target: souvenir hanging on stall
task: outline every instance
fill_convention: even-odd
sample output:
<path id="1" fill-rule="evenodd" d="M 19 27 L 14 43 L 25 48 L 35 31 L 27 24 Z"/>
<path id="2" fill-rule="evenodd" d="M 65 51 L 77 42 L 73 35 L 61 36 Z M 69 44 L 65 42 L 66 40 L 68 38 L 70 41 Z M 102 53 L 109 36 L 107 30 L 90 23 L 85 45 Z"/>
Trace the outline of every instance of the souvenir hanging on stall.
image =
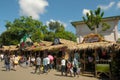
<path id="1" fill-rule="evenodd" d="M 33 44 L 33 43 L 31 39 L 30 40 L 30 35 L 27 35 L 27 34 L 21 38 L 20 42 L 20 46 L 21 50 L 24 50 L 26 47 L 34 45 Z"/>

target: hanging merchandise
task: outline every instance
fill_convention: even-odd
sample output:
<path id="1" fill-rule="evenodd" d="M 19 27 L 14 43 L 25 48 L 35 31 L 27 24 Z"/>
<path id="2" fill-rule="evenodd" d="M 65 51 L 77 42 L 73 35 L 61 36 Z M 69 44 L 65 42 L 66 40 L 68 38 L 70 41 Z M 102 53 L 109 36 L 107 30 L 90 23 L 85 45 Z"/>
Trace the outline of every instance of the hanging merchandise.
<path id="1" fill-rule="evenodd" d="M 89 56 L 88 59 L 89 62 L 93 62 L 93 57 Z"/>
<path id="2" fill-rule="evenodd" d="M 21 38 L 20 43 L 20 47 L 23 51 L 27 46 L 32 46 L 33 44 L 32 40 L 31 40 L 29 35 L 26 34 L 26 35 Z"/>
<path id="3" fill-rule="evenodd" d="M 106 51 L 104 49 L 102 52 L 102 56 L 106 56 Z"/>
<path id="4" fill-rule="evenodd" d="M 79 52 L 75 52 L 74 56 L 78 61 L 80 58 L 80 57 L 78 53 Z"/>

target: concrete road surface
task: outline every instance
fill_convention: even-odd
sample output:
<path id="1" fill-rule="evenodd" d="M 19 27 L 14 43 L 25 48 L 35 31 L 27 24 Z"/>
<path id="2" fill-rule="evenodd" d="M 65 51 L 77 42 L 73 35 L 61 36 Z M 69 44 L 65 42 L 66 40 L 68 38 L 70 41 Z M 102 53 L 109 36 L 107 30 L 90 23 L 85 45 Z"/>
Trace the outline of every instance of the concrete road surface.
<path id="1" fill-rule="evenodd" d="M 88 77 L 79 75 L 81 76 L 78 77 L 70 77 L 69 75 L 67 76 L 61 76 L 61 73 L 56 71 L 57 70 L 52 70 L 47 74 L 39 74 L 41 75 L 37 74 L 33 74 L 34 70 L 34 67 L 29 67 L 25 68 L 18 66 L 17 67 L 17 71 L 12 70 L 10 71 L 5 71 L 5 68 L 3 66 L 3 62 L 0 62 L 0 80 L 99 80 L 93 77 Z"/>

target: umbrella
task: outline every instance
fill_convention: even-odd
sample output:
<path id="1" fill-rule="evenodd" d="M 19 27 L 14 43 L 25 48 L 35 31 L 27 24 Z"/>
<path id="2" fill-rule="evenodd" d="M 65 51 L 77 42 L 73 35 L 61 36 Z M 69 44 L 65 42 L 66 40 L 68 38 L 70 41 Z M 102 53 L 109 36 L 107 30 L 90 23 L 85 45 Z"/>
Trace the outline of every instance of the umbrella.
<path id="1" fill-rule="evenodd" d="M 54 59 L 52 55 L 48 55 L 48 57 L 51 61 L 52 60 Z"/>

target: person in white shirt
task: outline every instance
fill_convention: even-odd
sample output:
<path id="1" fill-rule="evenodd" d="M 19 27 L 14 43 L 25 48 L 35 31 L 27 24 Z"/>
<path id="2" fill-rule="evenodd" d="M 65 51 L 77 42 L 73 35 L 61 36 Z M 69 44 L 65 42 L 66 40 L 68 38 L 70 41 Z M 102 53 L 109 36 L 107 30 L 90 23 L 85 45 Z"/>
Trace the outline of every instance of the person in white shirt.
<path id="1" fill-rule="evenodd" d="M 43 60 L 43 72 L 46 73 L 47 73 L 47 65 L 48 63 L 46 57 L 44 57 Z"/>
<path id="2" fill-rule="evenodd" d="M 61 74 L 62 76 L 65 71 L 66 65 L 66 60 L 63 58 L 61 61 Z"/>
<path id="3" fill-rule="evenodd" d="M 19 59 L 17 55 L 15 55 L 14 60 L 14 70 L 16 71 L 17 66 L 19 63 L 18 64 L 19 60 Z"/>
<path id="4" fill-rule="evenodd" d="M 30 60 L 30 66 L 33 67 L 31 66 L 35 65 L 35 57 L 33 55 Z"/>
<path id="5" fill-rule="evenodd" d="M 50 71 L 50 60 L 47 56 L 46 58 L 47 64 L 47 71 Z"/>
<path id="6" fill-rule="evenodd" d="M 77 72 L 78 65 L 78 61 L 75 57 L 72 64 L 73 65 L 73 69 L 74 77 L 76 76 Z"/>
<path id="7" fill-rule="evenodd" d="M 2 62 L 4 58 L 4 55 L 2 54 L 0 55 L 1 61 Z"/>

